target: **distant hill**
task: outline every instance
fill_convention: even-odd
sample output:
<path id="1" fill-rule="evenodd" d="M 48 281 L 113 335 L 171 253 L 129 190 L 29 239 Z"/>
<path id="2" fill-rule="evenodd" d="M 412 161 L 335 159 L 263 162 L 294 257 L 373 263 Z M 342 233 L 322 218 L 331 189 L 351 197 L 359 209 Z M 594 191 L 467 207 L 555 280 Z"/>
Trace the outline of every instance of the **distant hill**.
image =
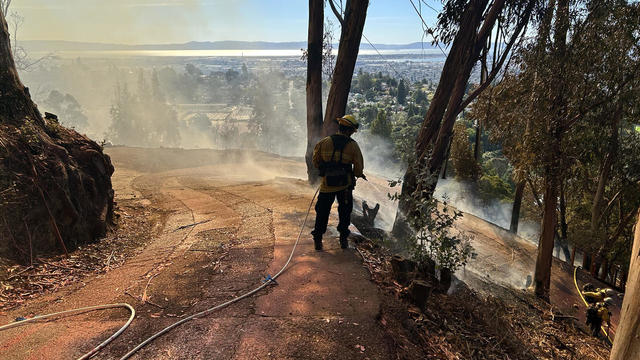
<path id="1" fill-rule="evenodd" d="M 62 51 L 100 51 L 123 50 L 289 50 L 306 48 L 307 44 L 305 41 L 297 42 L 230 41 L 200 42 L 190 42 L 178 44 L 149 44 L 135 45 L 81 42 L 49 40 L 34 40 L 30 41 L 22 41 L 20 44 L 30 51 L 43 51 L 47 52 Z M 426 49 L 434 48 L 430 43 L 425 43 L 415 42 L 408 44 L 373 44 L 379 50 Z M 362 43 L 361 49 L 372 49 L 371 45 L 367 43 Z M 338 48 L 338 44 L 334 44 L 334 48 Z"/>

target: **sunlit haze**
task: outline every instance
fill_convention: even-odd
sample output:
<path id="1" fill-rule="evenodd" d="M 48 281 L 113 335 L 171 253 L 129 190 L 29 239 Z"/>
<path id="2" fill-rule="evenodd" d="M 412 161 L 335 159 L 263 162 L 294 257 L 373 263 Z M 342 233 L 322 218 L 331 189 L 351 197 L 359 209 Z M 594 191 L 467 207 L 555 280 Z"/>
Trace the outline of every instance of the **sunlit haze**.
<path id="1" fill-rule="evenodd" d="M 175 42 L 236 40 L 247 41 L 305 41 L 307 35 L 308 1 L 294 0 L 113 0 L 109 1 L 95 0 L 14 0 L 10 7 L 26 19 L 19 32 L 19 40 L 56 40 L 132 44 L 158 44 Z M 364 34 L 374 43 L 398 44 L 421 41 L 423 32 L 420 18 L 409 0 L 371 0 Z M 422 14 L 429 25 L 434 25 L 436 12 L 422 4 Z M 338 24 L 328 6 L 324 14 L 336 24 Z M 439 1 L 428 1 L 435 6 L 439 7 Z M 414 1 L 417 7 L 421 2 Z"/>

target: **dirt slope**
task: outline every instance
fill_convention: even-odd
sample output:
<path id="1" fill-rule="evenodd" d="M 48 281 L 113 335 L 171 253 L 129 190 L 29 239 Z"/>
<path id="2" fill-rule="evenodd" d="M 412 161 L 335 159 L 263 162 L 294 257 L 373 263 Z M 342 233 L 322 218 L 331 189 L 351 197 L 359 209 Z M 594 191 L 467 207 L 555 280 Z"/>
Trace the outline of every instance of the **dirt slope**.
<path id="1" fill-rule="evenodd" d="M 163 149 L 153 150 L 114 148 L 108 150 L 116 166 L 114 181 L 118 198 L 138 198 L 141 205 L 170 213 L 158 227 L 156 236 L 142 251 L 119 268 L 58 292 L 44 296 L 2 317 L 0 323 L 6 323 L 19 316 L 27 316 L 104 303 L 128 302 L 136 308 L 138 315 L 130 328 L 97 357 L 108 359 L 118 358 L 148 336 L 184 316 L 209 308 L 256 286 L 265 275 L 276 273 L 288 256 L 313 192 L 301 179 L 305 173 L 301 162 L 264 155 L 239 152 L 186 151 Z M 305 359 L 331 358 L 336 359 L 385 359 L 390 357 L 386 339 L 376 320 L 380 301 L 377 288 L 353 252 L 339 249 L 334 233 L 328 235 L 325 252 L 318 254 L 313 250 L 308 227 L 289 270 L 279 279 L 278 283 L 260 294 L 207 317 L 185 324 L 141 351 L 137 358 L 172 359 Z M 65 359 L 77 357 L 113 333 L 127 318 L 123 309 L 77 316 L 63 321 L 26 326 L 0 334 L 0 359 Z"/>
<path id="2" fill-rule="evenodd" d="M 455 274 L 471 287 L 480 292 L 487 292 L 483 282 L 487 281 L 520 289 L 527 288 L 527 276 L 534 276 L 537 247 L 532 243 L 476 216 L 466 213 L 455 223 L 456 230 L 471 237 L 474 249 L 477 254 L 476 258 L 470 261 L 466 268 L 459 271 Z M 551 302 L 566 315 L 576 316 L 582 324 L 585 319 L 585 308 L 575 288 L 573 277 L 573 270 L 564 262 L 554 259 L 552 271 L 551 286 Z M 376 226 L 390 229 L 394 220 L 396 205 L 387 198 L 386 193 L 394 193 L 398 189 L 390 188 L 384 179 L 370 176 L 370 182 L 359 184 L 355 194 L 366 199 L 371 203 L 380 202 L 381 208 Z M 599 287 L 607 287 L 606 285 L 593 278 L 586 272 L 578 270 L 577 282 L 580 289 L 585 282 L 590 282 Z M 622 298 L 617 296 L 613 298 L 618 306 L 612 307 L 612 331 L 614 335 L 619 316 L 619 310 L 622 304 Z M 478 277 L 483 280 L 477 282 Z"/>
<path id="3" fill-rule="evenodd" d="M 112 148 L 107 151 L 117 166 L 113 181 L 117 201 L 133 202 L 146 211 L 162 214 L 151 230 L 155 234 L 144 248 L 118 268 L 37 299 L 0 317 L 0 323 L 7 323 L 20 316 L 29 316 L 91 305 L 116 302 L 129 302 L 139 314 L 130 328 L 97 358 L 116 359 L 150 335 L 180 318 L 209 308 L 255 287 L 268 274 L 275 274 L 285 262 L 303 219 L 313 192 L 301 179 L 306 176 L 303 161 L 265 154 L 234 151 Z M 212 315 L 183 325 L 141 351 L 137 358 L 172 359 L 287 359 L 384 359 L 394 357 L 394 350 L 377 320 L 383 297 L 353 252 L 338 249 L 334 227 L 337 219 L 332 218 L 324 254 L 313 251 L 309 234 L 313 213 L 290 269 L 279 279 L 279 285 Z M 83 354 L 118 329 L 128 316 L 123 309 L 77 316 L 62 321 L 32 325 L 0 333 L 0 359 L 69 359 Z M 478 290 L 483 291 L 483 281 L 473 282 L 476 278 L 523 287 L 534 266 L 535 246 L 471 215 L 465 215 L 457 225 L 459 230 L 471 235 L 478 255 L 459 276 L 465 279 Z M 570 270 L 555 261 L 552 276 L 552 300 L 563 312 L 581 317 L 584 310 L 572 308 L 580 302 L 574 289 Z M 378 227 L 390 226 L 395 210 L 385 194 L 393 192 L 382 178 L 370 177 L 370 182 L 359 184 L 355 194 L 372 203 L 381 202 Z M 585 274 L 581 274 L 580 281 L 589 281 Z M 123 217 L 136 215 L 121 213 Z"/>
<path id="4" fill-rule="evenodd" d="M 455 274 L 474 288 L 473 277 L 464 274 L 470 272 L 486 280 L 518 288 L 524 288 L 530 285 L 527 281 L 527 275 L 533 276 L 537 249 L 532 243 L 510 233 L 504 229 L 469 214 L 465 214 L 461 220 L 455 225 L 458 230 L 473 237 L 473 245 L 478 257 L 470 263 L 467 268 Z M 565 314 L 577 317 L 583 324 L 585 319 L 585 307 L 575 287 L 572 268 L 564 262 L 554 258 L 551 280 L 551 302 Z M 579 269 L 577 279 L 580 289 L 584 283 L 590 282 L 599 287 L 606 287 L 606 285 L 594 279 L 587 273 Z M 615 328 L 619 318 L 619 311 L 622 298 L 615 296 L 616 306 L 612 308 L 612 339 L 615 332 Z M 483 289 L 475 287 L 480 291 Z"/>

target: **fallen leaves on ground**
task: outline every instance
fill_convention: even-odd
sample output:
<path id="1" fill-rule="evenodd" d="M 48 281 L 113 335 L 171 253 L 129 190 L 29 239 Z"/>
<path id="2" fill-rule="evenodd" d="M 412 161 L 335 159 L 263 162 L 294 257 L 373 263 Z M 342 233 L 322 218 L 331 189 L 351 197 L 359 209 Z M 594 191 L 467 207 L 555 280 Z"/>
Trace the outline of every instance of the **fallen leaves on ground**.
<path id="1" fill-rule="evenodd" d="M 48 257 L 34 257 L 32 265 L 0 264 L 0 275 L 2 279 L 0 283 L 0 311 L 6 311 L 17 307 L 29 300 L 44 294 L 52 292 L 80 281 L 90 274 L 105 273 L 122 265 L 127 257 L 138 249 L 148 238 L 158 218 L 151 218 L 151 213 L 138 205 L 124 206 L 129 213 L 136 213 L 136 216 L 121 216 L 118 226 L 118 231 L 110 233 L 105 239 L 78 248 L 67 257 L 61 255 Z M 121 213 L 129 214 L 121 209 Z M 153 214 L 160 214 L 159 210 Z"/>
<path id="2" fill-rule="evenodd" d="M 374 282 L 404 305 L 396 303 L 383 304 L 379 321 L 398 348 L 402 358 L 466 359 L 608 359 L 610 348 L 604 341 L 589 336 L 574 319 L 558 317 L 560 311 L 525 291 L 508 288 L 492 283 L 485 283 L 487 295 L 482 295 L 460 282 L 454 284 L 455 290 L 449 295 L 434 292 L 428 300 L 426 308 L 422 310 L 405 301 L 407 289 L 392 279 L 391 253 L 371 242 L 362 242 L 357 249 Z"/>

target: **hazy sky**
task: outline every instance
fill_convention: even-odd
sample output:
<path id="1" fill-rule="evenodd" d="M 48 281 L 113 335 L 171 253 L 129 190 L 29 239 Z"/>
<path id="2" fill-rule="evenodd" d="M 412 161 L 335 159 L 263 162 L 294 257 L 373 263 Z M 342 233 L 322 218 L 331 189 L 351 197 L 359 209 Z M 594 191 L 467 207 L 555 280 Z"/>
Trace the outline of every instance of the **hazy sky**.
<path id="1" fill-rule="evenodd" d="M 239 40 L 254 41 L 305 41 L 307 37 L 308 0 L 13 0 L 11 8 L 26 19 L 20 29 L 18 38 L 24 40 L 62 40 L 119 43 L 165 43 L 195 41 Z M 421 40 L 422 32 L 421 22 L 409 0 L 371 0 L 364 33 L 373 43 L 407 43 Z M 436 12 L 422 5 L 424 18 L 430 26 L 435 23 Z M 337 24 L 328 5 L 324 14 Z M 421 0 L 438 7 L 440 2 L 436 0 Z M 420 0 L 413 0 L 417 7 Z M 340 36 L 336 31 L 336 42 Z"/>

